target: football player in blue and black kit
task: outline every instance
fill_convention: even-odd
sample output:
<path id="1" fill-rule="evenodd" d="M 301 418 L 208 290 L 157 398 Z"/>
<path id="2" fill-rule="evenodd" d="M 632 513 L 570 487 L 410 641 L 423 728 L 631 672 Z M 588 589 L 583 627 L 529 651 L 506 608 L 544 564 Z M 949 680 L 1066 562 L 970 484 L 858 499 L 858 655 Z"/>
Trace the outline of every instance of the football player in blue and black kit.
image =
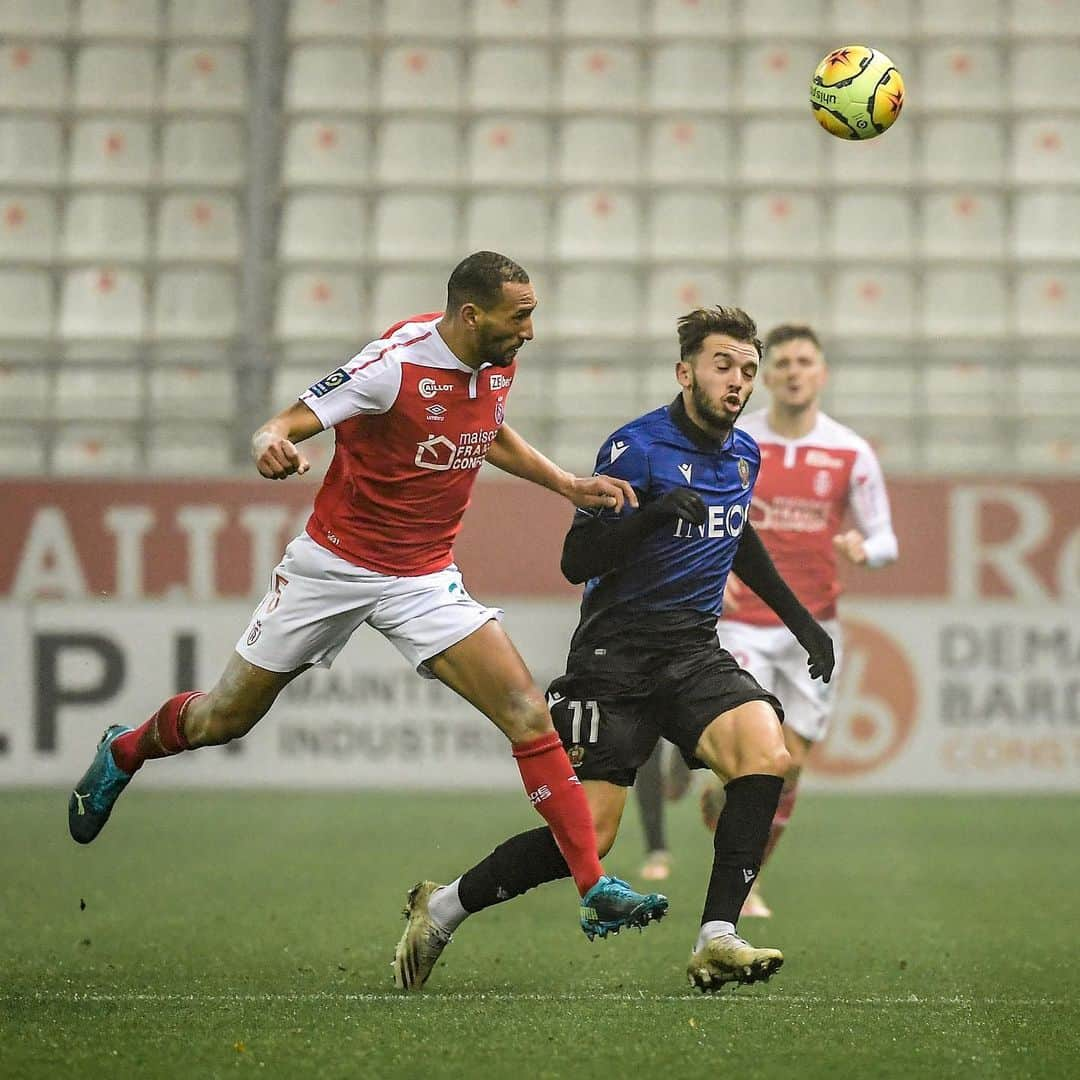
<path id="1" fill-rule="evenodd" d="M 680 356 L 674 370 L 682 391 L 674 401 L 623 426 L 602 445 L 596 472 L 628 481 L 638 494 L 640 510 L 578 511 L 563 545 L 562 570 L 570 582 L 586 582 L 579 623 L 572 639 L 565 673 L 547 689 L 552 716 L 592 808 L 601 853 L 615 840 L 629 788 L 661 736 L 675 744 L 692 767 L 710 767 L 726 784 L 726 802 L 714 835 L 714 859 L 698 937 L 686 974 L 703 991 L 766 979 L 784 963 L 779 949 L 753 947 L 735 932 L 740 909 L 757 873 L 790 760 L 782 737 L 782 705 L 720 646 L 715 630 L 728 574 L 732 570 L 776 611 L 806 650 L 811 674 L 828 682 L 834 666 L 833 642 L 782 580 L 747 518 L 760 458 L 755 440 L 733 426 L 751 394 L 762 351 L 754 321 L 739 308 L 696 309 L 678 321 Z M 541 828 L 512 837 L 449 886 L 420 883 L 410 895 L 409 924 L 398 951 L 407 946 L 413 989 L 422 986 L 450 935 L 467 916 L 569 873 L 551 831 Z"/>

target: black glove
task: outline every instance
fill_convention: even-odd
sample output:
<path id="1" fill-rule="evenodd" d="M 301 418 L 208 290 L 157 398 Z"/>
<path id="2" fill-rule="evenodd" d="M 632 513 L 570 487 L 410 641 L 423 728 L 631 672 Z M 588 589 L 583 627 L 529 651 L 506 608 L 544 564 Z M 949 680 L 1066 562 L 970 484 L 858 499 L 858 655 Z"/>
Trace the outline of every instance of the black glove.
<path id="1" fill-rule="evenodd" d="M 672 489 L 646 507 L 646 512 L 653 518 L 680 518 L 692 525 L 703 525 L 707 519 L 707 510 L 700 496 L 690 488 L 681 487 Z"/>
<path id="2" fill-rule="evenodd" d="M 820 624 L 811 618 L 796 634 L 796 638 L 808 654 L 808 665 L 810 677 L 814 679 L 821 678 L 824 683 L 829 683 L 835 667 L 835 657 L 832 639 Z"/>

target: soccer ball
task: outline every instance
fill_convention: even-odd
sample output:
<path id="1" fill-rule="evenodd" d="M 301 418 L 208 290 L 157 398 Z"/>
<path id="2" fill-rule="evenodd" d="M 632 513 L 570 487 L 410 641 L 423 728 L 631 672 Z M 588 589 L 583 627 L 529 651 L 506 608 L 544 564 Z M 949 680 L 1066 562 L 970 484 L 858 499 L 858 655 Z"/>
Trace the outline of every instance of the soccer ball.
<path id="1" fill-rule="evenodd" d="M 825 57 L 814 72 L 810 89 L 810 99 L 814 116 L 825 130 L 839 138 L 861 140 L 874 138 L 886 131 L 899 116 L 904 100 L 904 81 L 890 58 L 869 46 L 851 45 L 834 50 Z"/>

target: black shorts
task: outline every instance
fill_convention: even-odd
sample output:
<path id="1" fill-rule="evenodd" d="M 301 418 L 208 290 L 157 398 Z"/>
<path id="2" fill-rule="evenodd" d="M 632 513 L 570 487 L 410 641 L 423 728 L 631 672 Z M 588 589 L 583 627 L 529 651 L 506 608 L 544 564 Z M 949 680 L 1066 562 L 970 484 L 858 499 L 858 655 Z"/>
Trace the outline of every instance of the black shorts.
<path id="1" fill-rule="evenodd" d="M 707 767 L 694 754 L 702 733 L 716 717 L 743 704 L 758 700 L 770 703 L 782 723 L 784 711 L 778 699 L 759 684 L 749 672 L 743 670 L 713 635 L 711 641 L 699 642 L 684 650 L 666 648 L 660 652 L 628 646 L 605 650 L 576 664 L 572 656 L 568 673 L 554 680 L 548 688 L 548 702 L 554 723 L 580 780 L 604 780 L 627 788 L 634 783 L 636 771 L 648 759 L 661 736 L 676 744 L 690 768 Z"/>

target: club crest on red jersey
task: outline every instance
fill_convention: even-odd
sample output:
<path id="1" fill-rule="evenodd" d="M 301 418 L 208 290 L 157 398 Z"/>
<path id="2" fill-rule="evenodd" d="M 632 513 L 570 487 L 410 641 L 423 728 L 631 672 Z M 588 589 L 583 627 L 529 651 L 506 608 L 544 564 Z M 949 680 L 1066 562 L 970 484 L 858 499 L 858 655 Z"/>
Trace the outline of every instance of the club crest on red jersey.
<path id="1" fill-rule="evenodd" d="M 505 415 L 504 399 L 500 397 L 496 399 L 494 410 L 494 418 L 496 423 L 501 425 L 504 421 Z"/>

